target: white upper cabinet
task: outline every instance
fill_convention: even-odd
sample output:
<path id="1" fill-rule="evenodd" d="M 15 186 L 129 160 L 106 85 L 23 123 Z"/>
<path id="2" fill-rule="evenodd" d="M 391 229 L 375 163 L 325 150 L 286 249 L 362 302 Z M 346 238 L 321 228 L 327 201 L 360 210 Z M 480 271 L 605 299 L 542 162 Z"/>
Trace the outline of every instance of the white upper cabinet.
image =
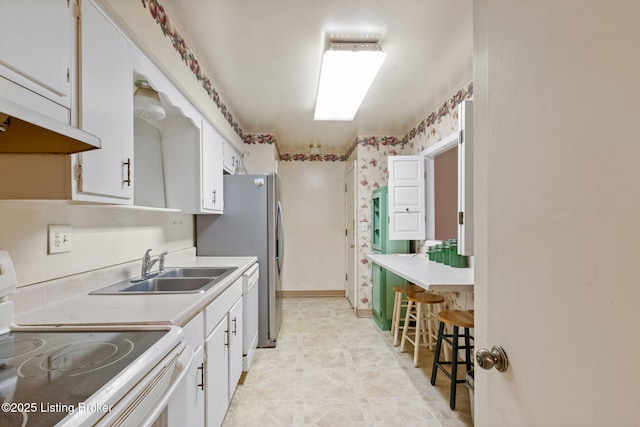
<path id="1" fill-rule="evenodd" d="M 72 187 L 74 200 L 95 201 L 122 204 L 133 204 L 133 170 L 134 166 L 133 149 L 133 73 L 130 45 L 121 33 L 99 9 L 90 1 L 84 1 L 82 5 L 82 16 L 80 26 L 80 128 L 101 138 L 102 146 L 100 150 L 77 154 L 72 162 L 75 183 Z"/>
<path id="2" fill-rule="evenodd" d="M 28 91 L 19 92 L 22 88 L 46 98 L 67 109 L 71 108 L 71 81 L 75 52 L 74 11 L 75 3 L 67 0 L 37 0 L 19 1 L 1 0 L 0 5 L 0 75 L 17 84 L 14 94 L 23 105 L 30 104 Z M 25 105 L 35 109 L 35 105 Z M 6 95 L 5 86 L 2 91 Z M 69 118 L 67 113 L 67 124 Z"/>
<path id="3" fill-rule="evenodd" d="M 220 135 L 207 120 L 203 121 L 202 136 L 202 154 L 201 163 L 202 173 L 201 177 L 202 181 L 202 210 L 214 213 L 222 213 L 223 209 L 223 169 L 222 165 L 223 159 L 222 153 L 225 142 Z"/>
<path id="4" fill-rule="evenodd" d="M 225 171 L 231 174 L 234 174 L 239 163 L 241 154 L 233 146 L 225 140 L 223 148 L 223 166 Z"/>
<path id="5" fill-rule="evenodd" d="M 425 240 L 425 232 L 424 161 L 423 156 L 388 156 L 389 180 L 388 187 L 388 204 L 389 240 Z"/>

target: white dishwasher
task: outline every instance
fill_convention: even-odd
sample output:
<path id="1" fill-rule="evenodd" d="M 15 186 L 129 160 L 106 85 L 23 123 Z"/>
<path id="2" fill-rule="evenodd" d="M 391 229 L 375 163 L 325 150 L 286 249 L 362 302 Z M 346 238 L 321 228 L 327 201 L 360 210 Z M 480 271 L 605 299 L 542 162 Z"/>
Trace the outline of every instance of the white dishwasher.
<path id="1" fill-rule="evenodd" d="M 243 293 L 242 297 L 243 303 L 243 371 L 248 371 L 255 353 L 257 347 L 258 339 L 259 311 L 259 288 L 258 284 L 259 274 L 259 266 L 257 262 L 243 274 Z"/>

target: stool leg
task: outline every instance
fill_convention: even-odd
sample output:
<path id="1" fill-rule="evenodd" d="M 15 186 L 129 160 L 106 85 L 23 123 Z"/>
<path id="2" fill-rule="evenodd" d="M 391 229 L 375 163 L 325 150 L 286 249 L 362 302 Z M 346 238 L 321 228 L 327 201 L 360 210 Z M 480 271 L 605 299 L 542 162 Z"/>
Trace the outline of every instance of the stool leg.
<path id="1" fill-rule="evenodd" d="M 393 335 L 393 345 L 398 347 L 399 343 L 399 324 L 401 312 L 401 306 L 402 294 L 398 292 L 395 293 L 394 306 L 392 320 L 391 330 Z"/>
<path id="2" fill-rule="evenodd" d="M 438 335 L 434 357 L 434 361 L 432 370 L 431 379 L 431 384 L 434 385 L 436 384 L 436 380 L 438 367 L 438 363 L 440 362 L 440 353 L 442 345 L 442 341 L 444 332 L 444 322 L 440 322 Z"/>
<path id="3" fill-rule="evenodd" d="M 457 368 L 459 331 L 459 327 L 453 325 L 453 345 L 451 361 L 451 377 L 450 398 L 450 409 L 455 410 L 456 393 L 457 379 Z"/>
<path id="4" fill-rule="evenodd" d="M 413 306 L 413 302 L 409 300 L 406 309 L 405 322 L 404 320 L 403 330 L 400 348 L 400 352 L 404 352 L 405 344 L 407 338 L 407 334 L 409 327 L 411 310 Z"/>
<path id="5" fill-rule="evenodd" d="M 472 346 L 470 344 L 470 332 L 469 328 L 464 329 L 465 333 L 465 337 L 466 357 L 466 366 L 467 372 L 471 370 L 473 367 L 471 356 L 471 350 Z"/>
<path id="6" fill-rule="evenodd" d="M 422 341 L 425 347 L 428 347 L 427 344 L 429 341 L 429 308 L 430 306 L 425 304 L 423 307 L 422 314 Z"/>
<path id="7" fill-rule="evenodd" d="M 432 350 L 434 345 L 433 321 L 434 321 L 435 314 L 433 311 L 434 305 L 430 304 L 426 315 L 427 331 L 427 336 L 428 340 L 427 341 L 429 350 Z"/>
<path id="8" fill-rule="evenodd" d="M 416 319 L 416 323 L 414 341 L 414 367 L 418 367 L 419 352 L 421 340 L 423 333 L 423 322 L 422 318 L 423 314 L 422 315 L 424 304 L 420 303 L 416 303 L 417 308 Z"/>

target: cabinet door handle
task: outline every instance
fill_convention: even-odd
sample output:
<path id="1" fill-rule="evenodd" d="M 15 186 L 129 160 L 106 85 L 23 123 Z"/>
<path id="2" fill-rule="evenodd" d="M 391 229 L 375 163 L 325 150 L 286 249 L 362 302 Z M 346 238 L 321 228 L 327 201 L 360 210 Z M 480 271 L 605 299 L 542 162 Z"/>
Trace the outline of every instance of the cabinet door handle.
<path id="1" fill-rule="evenodd" d="M 200 384 L 197 384 L 197 387 L 200 387 L 201 390 L 204 390 L 204 363 L 200 363 L 202 364 L 198 367 L 198 371 L 200 372 Z"/>
<path id="2" fill-rule="evenodd" d="M 229 343 L 230 339 L 229 334 L 229 329 L 225 330 L 225 344 L 224 342 L 225 347 L 229 347 Z"/>
<path id="3" fill-rule="evenodd" d="M 131 185 L 131 161 L 129 157 L 126 162 L 123 162 L 123 166 L 127 166 L 127 179 L 122 182 L 126 184 L 129 188 Z"/>
<path id="4" fill-rule="evenodd" d="M 215 205 L 216 201 L 216 191 L 215 189 L 212 193 L 212 201 Z"/>
<path id="5" fill-rule="evenodd" d="M 232 330 L 233 335 L 237 335 L 237 323 L 236 318 L 235 316 L 232 320 L 233 324 L 233 332 Z"/>

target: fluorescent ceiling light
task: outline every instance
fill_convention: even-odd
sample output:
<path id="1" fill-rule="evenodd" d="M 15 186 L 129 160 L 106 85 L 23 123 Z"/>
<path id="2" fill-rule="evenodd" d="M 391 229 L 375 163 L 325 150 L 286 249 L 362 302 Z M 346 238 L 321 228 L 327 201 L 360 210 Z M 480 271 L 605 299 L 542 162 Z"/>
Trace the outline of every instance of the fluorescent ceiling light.
<path id="1" fill-rule="evenodd" d="M 325 120 L 348 121 L 352 120 L 386 57 L 386 53 L 382 51 L 377 43 L 330 43 L 329 47 L 324 53 L 314 116 L 314 120 Z"/>

